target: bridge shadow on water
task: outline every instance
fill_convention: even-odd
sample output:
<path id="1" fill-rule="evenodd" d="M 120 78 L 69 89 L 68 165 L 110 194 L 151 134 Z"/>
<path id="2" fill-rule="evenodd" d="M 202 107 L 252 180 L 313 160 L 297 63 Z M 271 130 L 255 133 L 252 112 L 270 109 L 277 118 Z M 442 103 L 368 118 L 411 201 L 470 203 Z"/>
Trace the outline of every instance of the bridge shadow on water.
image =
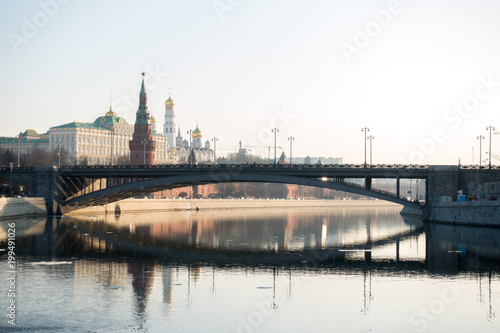
<path id="1" fill-rule="evenodd" d="M 498 270 L 500 266 L 500 230 L 494 229 L 431 224 L 423 225 L 419 220 L 401 216 L 394 210 L 359 211 L 340 209 L 335 210 L 321 209 L 317 210 L 270 210 L 265 213 L 248 210 L 235 211 L 175 212 L 167 214 L 151 214 L 111 216 L 53 217 L 35 220 L 16 220 L 18 255 L 26 255 L 43 259 L 86 258 L 106 258 L 113 261 L 151 261 L 188 265 L 271 267 L 280 266 L 301 269 L 363 270 L 368 266 L 381 272 L 425 274 L 456 274 L 463 271 Z M 0 242 L 5 242 L 8 221 L 1 221 Z"/>

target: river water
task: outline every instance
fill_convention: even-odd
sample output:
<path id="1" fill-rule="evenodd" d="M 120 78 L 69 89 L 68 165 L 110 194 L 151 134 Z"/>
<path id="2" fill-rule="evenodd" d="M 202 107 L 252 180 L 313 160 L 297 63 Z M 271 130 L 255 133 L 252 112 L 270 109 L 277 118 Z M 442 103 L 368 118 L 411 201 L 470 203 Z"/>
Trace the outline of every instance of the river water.
<path id="1" fill-rule="evenodd" d="M 500 332 L 500 319 L 496 315 L 500 308 L 500 230 L 439 225 L 422 225 L 418 220 L 401 216 L 395 207 L 372 208 L 223 210 L 110 216 L 64 217 L 0 221 L 0 303 L 1 313 L 0 332 L 333 332 Z M 9 267 L 8 232 L 15 224 L 15 266 Z"/>

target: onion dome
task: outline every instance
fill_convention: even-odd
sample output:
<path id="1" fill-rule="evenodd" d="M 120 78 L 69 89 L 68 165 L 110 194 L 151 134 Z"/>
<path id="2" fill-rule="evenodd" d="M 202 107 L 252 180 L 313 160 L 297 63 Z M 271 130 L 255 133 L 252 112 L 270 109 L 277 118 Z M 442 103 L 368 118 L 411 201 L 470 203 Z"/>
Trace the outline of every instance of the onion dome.
<path id="1" fill-rule="evenodd" d="M 197 126 L 195 130 L 193 131 L 192 136 L 195 139 L 201 139 L 202 137 L 202 133 L 199 129 L 197 123 Z"/>
<path id="2" fill-rule="evenodd" d="M 173 109 L 173 108 L 175 104 L 172 98 L 171 99 L 171 94 L 169 91 L 169 98 L 165 101 L 165 105 L 166 109 Z"/>

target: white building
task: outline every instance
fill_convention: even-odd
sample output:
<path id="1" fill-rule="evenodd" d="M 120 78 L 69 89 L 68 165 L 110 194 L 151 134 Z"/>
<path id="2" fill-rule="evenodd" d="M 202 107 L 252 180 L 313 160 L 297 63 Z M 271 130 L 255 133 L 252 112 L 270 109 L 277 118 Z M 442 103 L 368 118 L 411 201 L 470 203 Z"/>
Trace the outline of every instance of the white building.
<path id="1" fill-rule="evenodd" d="M 125 119 L 117 116 L 111 109 L 103 116 L 97 118 L 93 123 L 73 122 L 66 124 L 53 127 L 49 129 L 49 150 L 63 148 L 69 153 L 71 164 L 104 165 L 109 164 L 113 165 L 117 163 L 120 158 L 128 161 L 130 152 L 129 147 L 129 141 L 133 139 L 134 126 L 127 123 Z M 171 163 L 168 152 L 168 145 L 167 138 L 157 133 L 153 135 L 157 143 L 155 155 L 157 164 L 162 164 Z"/>

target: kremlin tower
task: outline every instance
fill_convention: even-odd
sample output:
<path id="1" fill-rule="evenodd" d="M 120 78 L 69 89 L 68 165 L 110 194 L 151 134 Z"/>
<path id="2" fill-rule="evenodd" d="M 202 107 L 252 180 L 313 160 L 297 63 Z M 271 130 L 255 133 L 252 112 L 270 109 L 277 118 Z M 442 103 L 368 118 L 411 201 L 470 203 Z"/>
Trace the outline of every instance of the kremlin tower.
<path id="1" fill-rule="evenodd" d="M 152 132 L 150 115 L 148 111 L 147 102 L 147 95 L 145 91 L 144 80 L 144 71 L 142 74 L 142 84 L 140 94 L 139 108 L 136 114 L 136 119 L 134 129 L 133 139 L 129 141 L 130 155 L 130 165 L 155 165 L 155 160 L 156 142 L 153 138 L 153 132 Z"/>

